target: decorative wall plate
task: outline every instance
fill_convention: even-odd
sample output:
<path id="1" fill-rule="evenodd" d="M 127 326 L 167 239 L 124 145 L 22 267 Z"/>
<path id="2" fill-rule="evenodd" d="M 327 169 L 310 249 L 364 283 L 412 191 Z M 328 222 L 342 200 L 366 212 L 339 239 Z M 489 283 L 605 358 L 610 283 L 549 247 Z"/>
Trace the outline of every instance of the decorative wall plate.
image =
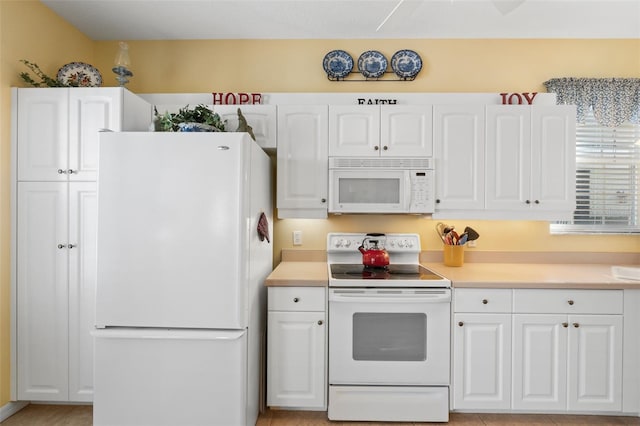
<path id="1" fill-rule="evenodd" d="M 354 64 L 353 58 L 346 52 L 342 50 L 333 50 L 325 55 L 323 62 L 323 67 L 328 76 L 335 78 L 344 78 L 352 71 Z"/>
<path id="2" fill-rule="evenodd" d="M 58 70 L 57 76 L 57 80 L 61 83 L 67 86 L 78 87 L 98 87 L 102 85 L 102 77 L 99 71 L 91 65 L 80 62 L 73 62 L 65 65 Z"/>
<path id="3" fill-rule="evenodd" d="M 388 63 L 386 57 L 378 51 L 370 50 L 361 54 L 358 60 L 358 70 L 367 78 L 377 78 L 383 75 L 387 69 Z"/>
<path id="4" fill-rule="evenodd" d="M 391 67 L 396 75 L 401 78 L 413 78 L 419 73 L 422 67 L 422 61 L 420 56 L 413 50 L 399 50 L 391 57 Z"/>

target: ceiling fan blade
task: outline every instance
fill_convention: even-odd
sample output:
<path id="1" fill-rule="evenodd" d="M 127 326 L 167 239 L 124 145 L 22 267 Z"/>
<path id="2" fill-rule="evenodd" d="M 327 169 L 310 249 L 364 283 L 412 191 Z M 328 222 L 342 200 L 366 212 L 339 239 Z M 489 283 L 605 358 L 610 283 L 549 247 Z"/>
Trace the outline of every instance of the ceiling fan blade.
<path id="1" fill-rule="evenodd" d="M 391 17 L 394 14 L 404 1 L 405 0 L 399 0 L 399 1 L 396 5 L 391 11 L 384 19 L 379 25 L 376 29 L 376 32 L 380 30 L 384 25 Z"/>
<path id="2" fill-rule="evenodd" d="M 514 10 L 524 3 L 525 0 L 493 0 L 492 2 L 494 6 L 502 15 L 506 15 Z"/>

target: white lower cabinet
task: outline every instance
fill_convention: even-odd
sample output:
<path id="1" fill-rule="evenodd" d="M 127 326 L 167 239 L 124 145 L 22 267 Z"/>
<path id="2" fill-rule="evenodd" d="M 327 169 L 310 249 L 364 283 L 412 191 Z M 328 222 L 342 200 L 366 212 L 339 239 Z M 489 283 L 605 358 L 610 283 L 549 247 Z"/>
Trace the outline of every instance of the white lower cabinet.
<path id="1" fill-rule="evenodd" d="M 567 345 L 566 331 L 561 324 L 567 321 L 566 316 L 558 315 L 514 315 L 514 371 L 513 408 L 517 410 L 565 410 L 567 398 L 567 376 L 566 372 L 567 352 Z"/>
<path id="2" fill-rule="evenodd" d="M 17 257 L 17 322 L 18 326 L 17 399 L 47 401 L 91 401 L 93 394 L 93 342 L 89 333 L 94 324 L 94 302 L 96 269 L 97 201 L 95 182 L 20 182 L 18 186 L 19 217 Z"/>
<path id="3" fill-rule="evenodd" d="M 454 299 L 454 313 L 453 390 L 452 409 L 467 410 L 475 409 L 488 410 L 506 410 L 510 409 L 511 381 L 511 299 L 511 290 L 456 289 Z"/>
<path id="4" fill-rule="evenodd" d="M 516 289 L 514 293 L 513 408 L 519 410 L 611 411 L 622 411 L 622 372 L 623 290 L 544 290 Z"/>
<path id="5" fill-rule="evenodd" d="M 326 354 L 326 287 L 269 287 L 268 292 L 267 381 L 267 405 L 273 407 L 300 408 L 315 410 L 326 410 L 327 405 Z"/>
<path id="6" fill-rule="evenodd" d="M 454 299 L 453 410 L 508 410 L 534 412 L 623 412 L 623 313 L 624 299 L 622 290 L 517 289 L 513 290 L 483 289 L 456 289 Z M 512 306 L 510 296 L 513 291 Z"/>
<path id="7" fill-rule="evenodd" d="M 514 383 L 513 408 L 519 410 L 622 411 L 622 315 L 530 315 L 514 315 Z"/>

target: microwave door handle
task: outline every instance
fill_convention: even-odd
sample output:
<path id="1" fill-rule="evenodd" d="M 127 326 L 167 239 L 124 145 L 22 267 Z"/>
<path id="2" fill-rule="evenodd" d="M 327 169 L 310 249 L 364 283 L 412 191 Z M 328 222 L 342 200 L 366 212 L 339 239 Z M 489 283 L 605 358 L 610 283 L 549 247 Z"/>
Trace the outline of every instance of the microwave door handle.
<path id="1" fill-rule="evenodd" d="M 411 177 L 411 173 L 410 171 L 406 171 L 404 172 L 405 178 L 404 176 L 405 183 L 404 187 L 405 195 L 404 200 L 405 198 L 404 212 L 409 212 L 409 210 L 412 204 L 412 196 Z"/>

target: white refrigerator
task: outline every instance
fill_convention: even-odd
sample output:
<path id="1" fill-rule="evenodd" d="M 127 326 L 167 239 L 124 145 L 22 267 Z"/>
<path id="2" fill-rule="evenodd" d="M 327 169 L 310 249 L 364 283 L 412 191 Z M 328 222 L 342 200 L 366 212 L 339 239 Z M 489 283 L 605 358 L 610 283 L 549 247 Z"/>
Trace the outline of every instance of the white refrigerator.
<path id="1" fill-rule="evenodd" d="M 95 426 L 170 426 L 255 425 L 260 405 L 266 317 L 264 280 L 272 269 L 272 207 L 271 169 L 269 156 L 245 133 L 202 133 L 106 132 L 101 134 L 98 194 L 98 240 L 94 377 L 95 386 L 93 420 Z"/>

